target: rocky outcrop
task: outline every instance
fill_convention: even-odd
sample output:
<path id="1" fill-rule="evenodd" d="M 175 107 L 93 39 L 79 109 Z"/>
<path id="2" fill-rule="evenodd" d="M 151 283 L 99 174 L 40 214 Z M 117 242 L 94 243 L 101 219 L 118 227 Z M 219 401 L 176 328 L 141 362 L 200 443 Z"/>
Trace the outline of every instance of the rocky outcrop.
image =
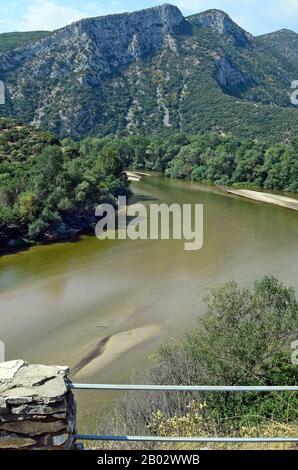
<path id="1" fill-rule="evenodd" d="M 244 74 L 234 65 L 230 61 L 227 57 L 223 56 L 215 60 L 216 68 L 216 77 L 221 87 L 227 91 L 231 91 L 235 94 L 242 91 L 253 83 L 253 77 L 249 74 Z"/>
<path id="2" fill-rule="evenodd" d="M 99 118 L 98 114 L 100 111 L 96 102 L 101 100 L 103 82 L 114 73 L 136 61 L 153 54 L 160 50 L 185 21 L 182 14 L 177 7 L 169 5 L 162 6 L 136 12 L 81 20 L 55 32 L 41 41 L 0 55 L 0 77 L 7 85 L 7 108 L 11 114 L 18 114 L 24 99 L 28 101 L 27 113 L 32 123 L 38 125 L 43 124 L 43 117 L 47 115 L 47 127 L 57 126 L 58 133 L 62 128 L 66 133 L 73 133 L 74 128 L 80 134 L 93 127 Z M 92 99 L 95 103 L 90 106 Z"/>
<path id="3" fill-rule="evenodd" d="M 209 10 L 200 14 L 192 16 L 192 23 L 198 26 L 206 28 L 210 28 L 218 34 L 226 37 L 232 43 L 237 46 L 247 46 L 254 37 L 248 33 L 240 27 L 223 11 L 213 9 L 215 10 Z"/>
<path id="4" fill-rule="evenodd" d="M 67 376 L 69 371 L 67 367 L 36 365 L 28 365 L 25 361 L 18 360 L 0 364 L 0 449 L 70 449 L 74 447 L 73 435 L 76 427 L 76 408 L 73 396 L 69 389 Z"/>
<path id="5" fill-rule="evenodd" d="M 162 6 L 131 13 L 118 14 L 81 20 L 54 32 L 46 38 L 34 43 L 0 55 L 2 76 L 21 67 L 29 60 L 34 60 L 34 64 L 38 65 L 40 60 L 44 61 L 42 67 L 44 72 L 46 67 L 45 60 L 51 61 L 51 76 L 54 77 L 66 72 L 70 68 L 75 68 L 76 72 L 85 70 L 87 66 L 92 65 L 93 70 L 102 73 L 109 73 L 115 68 L 120 67 L 130 62 L 135 57 L 130 43 L 137 41 L 142 56 L 160 48 L 167 34 L 173 34 L 184 21 L 184 17 L 177 7 L 170 5 L 162 5 Z M 59 52 L 59 63 L 63 58 L 65 63 L 58 65 L 55 57 Z M 93 58 L 94 62 L 91 64 L 85 60 Z M 38 71 L 32 69 L 33 73 L 38 75 Z M 72 58 L 72 62 L 67 63 Z"/>

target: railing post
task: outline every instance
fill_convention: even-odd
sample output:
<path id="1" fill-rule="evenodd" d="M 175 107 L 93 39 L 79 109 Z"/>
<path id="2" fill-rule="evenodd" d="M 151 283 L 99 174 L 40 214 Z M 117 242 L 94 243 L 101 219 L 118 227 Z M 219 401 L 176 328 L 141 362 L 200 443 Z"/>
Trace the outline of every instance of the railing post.
<path id="1" fill-rule="evenodd" d="M 50 450 L 73 449 L 75 445 L 73 437 L 76 431 L 76 405 L 72 392 L 69 387 L 68 375 L 69 371 L 67 367 L 56 366 L 30 365 L 21 360 L 0 363 L 0 449 L 17 449 L 40 450 L 45 449 Z"/>

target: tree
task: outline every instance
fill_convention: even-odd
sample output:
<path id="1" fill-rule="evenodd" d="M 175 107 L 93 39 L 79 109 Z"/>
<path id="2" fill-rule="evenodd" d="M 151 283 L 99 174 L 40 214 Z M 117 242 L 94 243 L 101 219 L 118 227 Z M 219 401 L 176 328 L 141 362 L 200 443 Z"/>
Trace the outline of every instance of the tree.
<path id="1" fill-rule="evenodd" d="M 61 149 L 57 146 L 46 146 L 41 153 L 39 157 L 35 159 L 35 163 L 32 169 L 31 176 L 32 186 L 39 197 L 44 197 L 51 192 L 51 188 L 55 185 L 55 181 L 58 174 L 62 171 L 63 161 L 63 155 Z"/>
<path id="2" fill-rule="evenodd" d="M 96 163 L 96 170 L 98 170 L 100 175 L 104 177 L 111 175 L 117 177 L 121 176 L 122 172 L 123 172 L 124 168 L 123 164 L 119 157 L 118 153 L 118 149 L 112 146 L 105 146 L 101 151 Z"/>
<path id="3" fill-rule="evenodd" d="M 37 207 L 37 199 L 35 193 L 31 192 L 25 192 L 20 194 L 19 199 L 19 212 L 22 217 L 26 220 L 31 220 L 33 217 Z"/>

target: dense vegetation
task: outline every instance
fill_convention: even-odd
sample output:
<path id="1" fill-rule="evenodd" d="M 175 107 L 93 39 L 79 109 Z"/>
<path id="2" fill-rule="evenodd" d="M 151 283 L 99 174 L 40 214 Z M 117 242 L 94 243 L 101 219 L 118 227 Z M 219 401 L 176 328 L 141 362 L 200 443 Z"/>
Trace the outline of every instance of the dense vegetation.
<path id="1" fill-rule="evenodd" d="M 252 290 L 242 289 L 233 281 L 212 290 L 208 300 L 208 311 L 199 321 L 198 328 L 180 341 L 174 341 L 162 349 L 158 355 L 153 358 L 153 364 L 149 373 L 141 378 L 142 383 L 197 385 L 298 385 L 298 368 L 291 363 L 291 343 L 296 337 L 298 326 L 298 304 L 293 290 L 287 287 L 271 276 L 267 276 L 256 282 Z M 297 435 L 298 403 L 297 394 L 255 393 L 234 394 L 228 393 L 189 393 L 185 394 L 167 393 L 142 394 L 138 393 L 127 395 L 121 402 L 113 421 L 113 432 L 133 435 L 150 433 L 167 436 L 172 435 L 200 436 L 204 435 L 237 436 L 268 434 L 268 429 L 273 426 L 283 435 Z"/>
<path id="2" fill-rule="evenodd" d="M 115 198 L 119 193 L 126 194 L 128 190 L 128 184 L 123 173 L 123 164 L 115 150 L 101 140 L 100 145 L 89 146 L 88 142 L 76 143 L 65 140 L 61 142 L 50 133 L 38 131 L 3 119 L 0 122 L 0 245 L 2 249 L 13 248 L 30 242 L 47 241 L 70 237 L 90 228 L 94 223 L 94 208 L 103 201 L 115 202 Z"/>
<path id="3" fill-rule="evenodd" d="M 226 185 L 249 185 L 273 190 L 298 191 L 298 140 L 288 144 L 268 145 L 248 139 L 241 141 L 232 137 L 222 137 L 213 135 L 195 138 L 188 145 L 184 146 L 169 164 L 166 173 L 172 177 L 189 178 L 195 181 L 209 181 Z"/>
<path id="4" fill-rule="evenodd" d="M 240 140 L 231 135 L 208 134 L 204 135 L 187 135 L 179 133 L 171 135 L 167 138 L 135 136 L 121 139 L 105 138 L 102 142 L 109 142 L 124 163 L 135 169 L 143 168 L 164 172 L 171 177 L 189 179 L 196 181 L 212 182 L 216 184 L 259 187 L 271 190 L 280 190 L 298 192 L 298 139 L 286 144 L 271 145 L 250 139 Z M 100 144 L 101 139 L 87 139 L 83 142 L 95 143 Z"/>
<path id="5" fill-rule="evenodd" d="M 249 139 L 241 141 L 230 135 L 209 134 L 205 135 L 194 135 L 174 134 L 167 138 L 157 137 L 132 136 L 125 138 L 86 138 L 78 143 L 68 138 L 60 141 L 53 134 L 17 124 L 1 118 L 0 123 L 0 242 L 4 249 L 32 242 L 53 240 L 71 237 L 94 225 L 94 207 L 104 200 L 115 201 L 114 197 L 121 193 L 128 193 L 128 184 L 123 173 L 124 168 L 143 168 L 165 172 L 169 176 L 226 185 L 236 185 L 255 186 L 272 190 L 298 191 L 298 140 L 285 144 L 271 145 Z"/>

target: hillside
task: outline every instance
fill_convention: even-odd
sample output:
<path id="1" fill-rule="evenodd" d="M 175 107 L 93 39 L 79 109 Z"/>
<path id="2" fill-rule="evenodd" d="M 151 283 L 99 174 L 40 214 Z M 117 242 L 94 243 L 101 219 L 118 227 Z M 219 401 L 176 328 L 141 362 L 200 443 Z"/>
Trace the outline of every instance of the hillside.
<path id="1" fill-rule="evenodd" d="M 5 52 L 29 44 L 36 42 L 44 38 L 50 34 L 49 32 L 45 31 L 36 31 L 32 32 L 20 32 L 4 33 L 0 34 L 0 53 Z"/>
<path id="2" fill-rule="evenodd" d="M 298 58 L 298 34 L 290 30 L 284 29 L 279 31 L 278 31 L 258 37 L 256 40 L 258 43 L 263 45 L 269 51 L 274 55 L 277 56 L 291 67 L 295 67 L 294 71 L 296 72 L 296 66 Z"/>
<path id="3" fill-rule="evenodd" d="M 186 18 L 175 6 L 165 5 L 142 11 L 82 20 L 52 33 L 39 41 L 0 54 L 0 77 L 6 83 L 7 103 L 0 108 L 0 113 L 54 131 L 58 136 L 115 135 L 119 136 L 149 132 L 168 133 L 172 131 L 198 132 L 213 131 L 232 132 L 241 137 L 265 138 L 271 142 L 288 140 L 298 133 L 298 112 L 290 102 L 291 82 L 298 78 L 297 46 L 298 35 L 287 30 L 256 38 L 242 29 L 223 11 L 211 10 Z"/>

